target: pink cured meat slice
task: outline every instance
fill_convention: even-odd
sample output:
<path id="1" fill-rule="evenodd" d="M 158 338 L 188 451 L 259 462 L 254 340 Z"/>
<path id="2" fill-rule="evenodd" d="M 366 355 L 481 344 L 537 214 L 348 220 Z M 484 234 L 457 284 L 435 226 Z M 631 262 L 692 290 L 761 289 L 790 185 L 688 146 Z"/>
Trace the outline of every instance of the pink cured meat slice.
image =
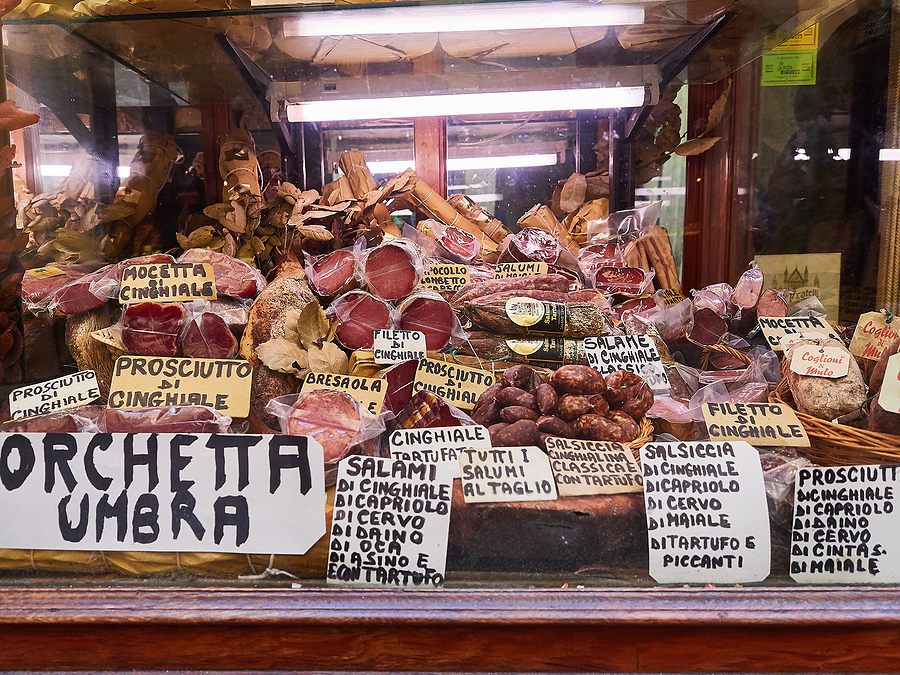
<path id="1" fill-rule="evenodd" d="M 414 360 L 404 362 L 388 367 L 380 373 L 379 377 L 387 381 L 387 389 L 385 397 L 384 406 L 397 416 L 409 402 L 413 394 L 413 387 L 415 376 L 419 362 Z"/>
<path id="2" fill-rule="evenodd" d="M 132 410 L 124 410 L 111 408 L 103 409 L 97 421 L 98 426 L 103 433 L 130 433 L 137 432 L 174 433 L 226 433 L 231 420 L 211 408 L 200 406 L 177 406 L 166 408 L 151 408 Z"/>
<path id="3" fill-rule="evenodd" d="M 757 316 L 764 317 L 782 317 L 787 316 L 788 305 L 784 297 L 783 293 L 776 289 L 771 288 L 762 292 L 757 303 Z"/>
<path id="4" fill-rule="evenodd" d="M 180 303 L 162 304 L 148 302 L 127 306 L 123 315 L 123 326 L 122 335 L 123 343 L 130 353 L 153 356 L 176 356 L 178 352 L 178 340 L 186 318 L 186 311 Z"/>
<path id="5" fill-rule="evenodd" d="M 689 337 L 695 342 L 704 345 L 710 345 L 717 344 L 727 331 L 727 324 L 714 310 L 707 308 L 703 308 L 693 312 L 694 324 Z"/>
<path id="6" fill-rule="evenodd" d="M 191 320 L 181 340 L 182 354 L 187 357 L 221 359 L 226 359 L 234 357 L 238 350 L 238 343 L 224 319 L 216 314 L 204 312 Z"/>
<path id="7" fill-rule="evenodd" d="M 439 351 L 449 344 L 452 334 L 452 330 L 456 320 L 454 312 L 450 304 L 436 293 L 422 291 L 414 294 L 405 299 L 398 307 L 400 313 L 399 328 L 403 330 L 421 331 L 425 335 L 426 347 L 428 351 Z"/>
<path id="8" fill-rule="evenodd" d="M 330 305 L 329 312 L 338 320 L 339 324 L 335 334 L 338 341 L 345 347 L 349 349 L 371 349 L 373 345 L 373 330 L 378 329 L 386 329 L 391 327 L 391 306 L 382 300 L 362 291 L 352 291 L 343 295 Z"/>
<path id="9" fill-rule="evenodd" d="M 300 395 L 290 410 L 287 420 L 287 434 L 292 435 L 303 435 L 311 437 L 323 446 L 325 463 L 332 463 L 344 457 L 358 439 L 363 420 L 362 412 L 358 403 L 349 395 L 341 391 L 333 390 L 315 390 Z"/>
<path id="10" fill-rule="evenodd" d="M 364 277 L 367 287 L 376 295 L 386 300 L 395 300 L 405 297 L 411 293 L 421 279 L 412 254 L 405 246 L 389 242 L 381 245 L 369 251 L 364 263 Z"/>
<path id="11" fill-rule="evenodd" d="M 313 262 L 307 275 L 308 280 L 314 292 L 321 297 L 326 298 L 333 297 L 343 290 L 347 290 L 355 283 L 354 272 L 356 260 L 353 251 L 346 249 L 341 249 L 319 258 Z"/>
<path id="12" fill-rule="evenodd" d="M 225 254 L 204 249 L 195 248 L 187 250 L 178 258 L 178 262 L 207 263 L 211 265 L 213 269 L 218 294 L 247 298 L 255 298 L 265 287 L 266 283 L 260 272 L 249 264 Z"/>
<path id="13" fill-rule="evenodd" d="M 21 281 L 22 288 L 21 295 L 23 303 L 29 311 L 36 311 L 40 309 L 45 301 L 62 287 L 80 278 L 86 274 L 93 273 L 97 265 L 87 265 L 80 264 L 65 266 L 54 266 L 64 274 L 51 277 L 41 278 L 25 274 Z"/>

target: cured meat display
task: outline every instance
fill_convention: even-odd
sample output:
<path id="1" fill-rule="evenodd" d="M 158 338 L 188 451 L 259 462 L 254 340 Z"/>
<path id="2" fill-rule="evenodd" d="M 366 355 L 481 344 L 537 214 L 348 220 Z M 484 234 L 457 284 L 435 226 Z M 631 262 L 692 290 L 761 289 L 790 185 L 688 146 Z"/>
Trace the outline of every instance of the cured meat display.
<path id="1" fill-rule="evenodd" d="M 238 343 L 225 320 L 218 315 L 210 312 L 203 312 L 190 320 L 180 341 L 182 355 L 188 357 L 218 359 L 228 359 L 236 355 L 238 350 Z"/>
<path id="2" fill-rule="evenodd" d="M 218 294 L 227 295 L 243 298 L 255 298 L 265 287 L 266 283 L 264 278 L 259 271 L 250 265 L 225 254 L 197 248 L 187 250 L 178 258 L 177 262 L 206 263 L 212 265 Z"/>
<path id="3" fill-rule="evenodd" d="M 371 349 L 373 345 L 373 330 L 390 328 L 393 323 L 393 308 L 386 302 L 364 291 L 352 291 L 345 294 L 330 305 L 329 312 L 337 321 L 336 338 L 343 346 L 349 349 Z"/>
<path id="4" fill-rule="evenodd" d="M 421 252 L 415 244 L 408 240 L 395 240 L 366 251 L 361 255 L 357 268 L 357 272 L 367 289 L 384 300 L 395 301 L 407 296 L 414 290 L 424 274 L 424 265 Z"/>
<path id="5" fill-rule="evenodd" d="M 460 198 L 445 203 L 411 171 L 376 184 L 360 155 L 342 159 L 345 175 L 318 193 L 285 183 L 266 190 L 233 191 L 230 202 L 208 208 L 177 239 L 185 249 L 177 259 L 160 252 L 103 267 L 70 265 L 46 278 L 34 275 L 24 283 L 23 298 L 48 321 L 65 322 L 67 346 L 78 369 L 96 371 L 101 404 L 4 424 L 3 432 L 209 434 L 308 436 L 323 447 L 325 464 L 324 485 L 335 488 L 340 460 L 361 455 L 372 478 L 379 478 L 372 457 L 388 458 L 407 432 L 422 443 L 409 455 L 423 467 L 438 456 L 454 470 L 447 571 L 579 572 L 604 562 L 604 573 L 628 563 L 628 574 L 646 575 L 648 530 L 635 459 L 648 441 L 710 441 L 701 405 L 746 405 L 785 396 L 801 418 L 812 414 L 823 424 L 864 410 L 876 430 L 900 431 L 900 415 L 868 400 L 864 366 L 832 380 L 781 371 L 797 347 L 776 354 L 756 319 L 796 316 L 824 321 L 814 297 L 798 309 L 787 289 L 774 287 L 754 263 L 737 279 L 682 293 L 665 230 L 655 225 L 613 228 L 598 222 L 610 214 L 587 204 L 584 175 L 555 197 L 552 208 L 539 204 L 520 219 L 517 233 Z M 185 378 L 161 378 L 170 406 L 148 408 L 146 391 L 133 391 L 134 409 L 107 407 L 113 371 L 123 363 L 142 368 L 150 361 L 135 356 L 184 357 L 185 373 L 214 362 L 242 363 L 250 390 L 249 412 L 233 419 L 205 393 L 179 399 Z M 514 457 L 516 447 L 549 453 L 558 495 L 553 501 L 514 501 L 514 490 L 487 503 L 464 491 L 459 447 L 417 433 L 449 427 L 463 445 L 480 434 L 496 456 Z M 121 274 L 132 265 L 176 261 L 210 264 L 216 278 L 217 300 L 118 303 Z M 574 481 L 560 466 L 587 471 L 603 452 L 603 464 L 629 476 L 598 475 L 595 493 L 565 492 Z M 841 348 L 850 337 L 831 335 L 831 342 L 805 335 L 796 345 Z M 418 210 L 412 226 L 395 223 L 391 213 L 407 207 Z M 403 344 L 410 331 L 424 334 L 426 355 Z M 388 480 L 378 484 L 377 500 L 402 499 Z M 392 348 L 375 348 L 374 331 L 391 331 Z M 531 490 L 523 473 L 510 465 L 505 475 Z M 887 366 L 881 361 L 869 386 L 880 386 Z M 323 561 L 329 556 L 327 538 L 316 545 Z M 238 376 L 215 384 L 225 390 L 238 385 Z M 294 462 L 291 456 L 270 454 L 269 461 Z M 345 490 L 336 485 L 335 515 Z M 374 500 L 366 517 L 382 517 Z M 424 482 L 415 496 L 435 494 Z M 558 215 L 563 204 L 572 209 L 569 219 Z M 714 471 L 704 463 L 688 471 Z M 585 207 L 581 221 L 570 216 Z"/>
<path id="6" fill-rule="evenodd" d="M 449 344 L 457 320 L 450 304 L 439 295 L 423 289 L 412 294 L 399 303 L 398 308 L 399 316 L 398 329 L 420 331 L 425 335 L 426 347 L 429 351 L 439 351 Z"/>
<path id="7" fill-rule="evenodd" d="M 162 304 L 147 302 L 127 306 L 122 316 L 122 341 L 129 353 L 152 356 L 176 356 L 179 352 L 179 338 L 187 317 L 187 312 L 180 303 Z"/>

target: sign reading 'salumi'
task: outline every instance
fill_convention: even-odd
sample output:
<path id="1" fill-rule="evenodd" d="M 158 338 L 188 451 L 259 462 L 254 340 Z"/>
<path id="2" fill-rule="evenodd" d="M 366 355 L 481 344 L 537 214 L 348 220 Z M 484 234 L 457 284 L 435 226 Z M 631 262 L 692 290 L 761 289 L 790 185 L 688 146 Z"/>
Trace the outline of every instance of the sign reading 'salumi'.
<path id="1" fill-rule="evenodd" d="M 862 465 L 829 468 L 811 467 L 800 469 L 796 474 L 791 554 L 791 578 L 801 583 L 897 583 L 900 579 L 900 509 L 896 508 L 897 497 L 900 492 L 900 467 L 893 465 Z"/>
<path id="2" fill-rule="evenodd" d="M 22 549 L 303 554 L 325 533 L 323 449 L 316 441 L 303 436 L 202 434 L 155 434 L 29 433 L 0 435 L 0 548 Z"/>
<path id="3" fill-rule="evenodd" d="M 745 441 L 728 442 L 695 442 L 649 443 L 640 449 L 643 471 L 650 554 L 650 575 L 659 583 L 740 583 L 764 580 L 770 572 L 770 541 L 768 509 L 758 451 Z"/>
<path id="4" fill-rule="evenodd" d="M 436 587 L 444 582 L 452 489 L 452 477 L 448 465 L 354 455 L 339 462 L 326 578 L 328 583 L 357 586 Z"/>

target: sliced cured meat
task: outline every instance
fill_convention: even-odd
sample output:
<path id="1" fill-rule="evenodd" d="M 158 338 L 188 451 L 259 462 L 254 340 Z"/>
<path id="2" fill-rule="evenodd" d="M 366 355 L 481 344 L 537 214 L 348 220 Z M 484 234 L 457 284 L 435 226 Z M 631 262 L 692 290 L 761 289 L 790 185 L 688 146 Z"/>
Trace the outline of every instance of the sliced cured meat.
<path id="1" fill-rule="evenodd" d="M 446 426 L 459 426 L 464 424 L 471 423 L 471 418 L 461 411 L 454 407 L 442 398 L 426 390 L 422 390 L 415 393 L 397 416 L 397 426 L 404 428 L 420 428 Z"/>
<path id="2" fill-rule="evenodd" d="M 727 331 L 727 323 L 716 312 L 709 308 L 703 308 L 693 312 L 693 326 L 689 335 L 690 339 L 696 343 L 703 345 L 712 345 L 718 343 Z"/>
<path id="3" fill-rule="evenodd" d="M 786 299 L 787 291 L 770 288 L 762 292 L 757 303 L 757 316 L 762 317 L 782 317 L 787 316 L 788 305 Z"/>
<path id="4" fill-rule="evenodd" d="M 51 298 L 60 288 L 84 276 L 93 272 L 97 269 L 97 264 L 79 264 L 75 265 L 53 265 L 52 267 L 63 273 L 53 276 L 45 277 L 36 270 L 30 270 L 24 274 L 21 283 L 21 295 L 23 304 L 27 310 L 34 314 L 38 314 L 42 311 L 48 309 L 48 305 Z"/>
<path id="5" fill-rule="evenodd" d="M 425 335 L 426 348 L 430 351 L 439 351 L 449 344 L 456 321 L 455 314 L 450 304 L 435 292 L 423 289 L 414 293 L 406 298 L 398 305 L 400 329 L 420 331 Z"/>
<path id="6" fill-rule="evenodd" d="M 291 435 L 301 435 L 313 438 L 323 446 L 325 463 L 333 463 L 343 458 L 358 440 L 363 421 L 363 414 L 359 405 L 349 394 L 335 390 L 315 390 L 300 395 L 290 410 L 286 424 L 286 434 Z"/>
<path id="7" fill-rule="evenodd" d="M 354 275 L 356 262 L 356 256 L 352 249 L 341 249 L 307 262 L 306 267 L 307 278 L 310 286 L 317 295 L 326 299 L 330 299 L 357 286 L 357 281 Z"/>
<path id="8" fill-rule="evenodd" d="M 216 314 L 208 312 L 204 312 L 191 319 L 181 340 L 181 351 L 184 356 L 198 358 L 226 359 L 234 357 L 238 350 L 238 343 L 224 319 Z"/>
<path id="9" fill-rule="evenodd" d="M 433 230 L 437 236 L 437 240 L 446 253 L 448 258 L 456 262 L 467 264 L 472 262 L 481 250 L 481 245 L 475 236 L 461 229 L 450 225 L 439 228 L 435 226 Z"/>
<path id="10" fill-rule="evenodd" d="M 339 324 L 335 334 L 337 340 L 345 347 L 352 350 L 359 349 L 371 349 L 373 345 L 373 330 L 378 329 L 386 329 L 392 326 L 392 308 L 388 303 L 368 293 L 361 291 L 352 291 L 345 294 L 332 303 L 327 314 L 336 318 Z"/>
<path id="11" fill-rule="evenodd" d="M 12 420 L 0 425 L 0 432 L 7 433 L 73 433 L 94 430 L 94 422 L 104 409 L 100 406 L 82 406 L 19 420 Z"/>
<path id="12" fill-rule="evenodd" d="M 400 239 L 385 243 L 364 252 L 360 260 L 360 277 L 372 293 L 386 300 L 397 300 L 410 294 L 421 280 L 424 270 L 423 256 L 418 246 L 409 240 Z"/>
<path id="13" fill-rule="evenodd" d="M 96 421 L 102 433 L 126 433 L 143 432 L 166 433 L 226 433 L 232 421 L 230 417 L 221 414 L 214 409 L 203 406 L 175 406 L 167 407 L 126 410 L 110 408 L 104 409 Z"/>
<path id="14" fill-rule="evenodd" d="M 102 295 L 96 295 L 92 290 L 92 284 L 109 274 L 107 270 L 101 270 L 84 276 L 68 283 L 55 292 L 51 301 L 51 306 L 63 313 L 68 315 L 81 313 L 95 309 L 103 305 L 109 299 Z"/>
<path id="15" fill-rule="evenodd" d="M 379 373 L 378 377 L 387 380 L 387 389 L 383 408 L 390 410 L 396 417 L 409 402 L 413 394 L 413 385 L 419 361 L 412 360 L 396 364 L 385 369 Z"/>
<path id="16" fill-rule="evenodd" d="M 122 340 L 127 350 L 133 354 L 156 356 L 176 356 L 178 352 L 178 340 L 186 318 L 186 311 L 180 303 L 162 304 L 147 302 L 128 306 L 123 313 L 123 321 Z"/>
<path id="17" fill-rule="evenodd" d="M 256 268 L 242 261 L 222 253 L 205 249 L 196 248 L 185 251 L 176 262 L 207 263 L 212 266 L 216 283 L 217 294 L 246 298 L 255 298 L 266 286 L 265 279 Z"/>

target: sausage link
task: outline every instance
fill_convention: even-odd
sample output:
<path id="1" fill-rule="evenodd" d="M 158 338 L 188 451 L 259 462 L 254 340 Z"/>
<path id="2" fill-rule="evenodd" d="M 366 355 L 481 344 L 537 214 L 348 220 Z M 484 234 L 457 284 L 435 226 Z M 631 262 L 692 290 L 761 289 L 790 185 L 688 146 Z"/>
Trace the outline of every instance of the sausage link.
<path id="1" fill-rule="evenodd" d="M 600 372 L 589 366 L 581 365 L 566 365 L 559 368 L 550 375 L 547 381 L 558 390 L 562 392 L 586 395 L 602 393 L 606 388 L 604 377 Z"/>
<path id="2" fill-rule="evenodd" d="M 522 406 L 514 406 L 503 407 L 500 411 L 500 418 L 504 421 L 513 423 L 524 419 L 534 421 L 540 417 L 539 413 L 535 410 Z"/>
<path id="3" fill-rule="evenodd" d="M 538 409 L 543 414 L 548 416 L 556 413 L 559 396 L 551 384 L 543 383 L 536 388 L 534 393 Z"/>
<path id="4" fill-rule="evenodd" d="M 570 422 L 585 414 L 592 412 L 593 408 L 590 397 L 572 394 L 565 394 L 559 398 L 557 409 L 558 416 L 564 420 Z"/>
<path id="5" fill-rule="evenodd" d="M 534 395 L 520 388 L 510 386 L 501 390 L 497 396 L 497 401 L 503 406 L 523 406 L 534 410 L 538 410 L 537 403 Z"/>
<path id="6" fill-rule="evenodd" d="M 523 419 L 490 433 L 492 445 L 496 447 L 531 446 L 537 445 L 540 439 L 540 432 L 535 421 Z M 495 425 L 492 429 L 499 425 Z"/>

